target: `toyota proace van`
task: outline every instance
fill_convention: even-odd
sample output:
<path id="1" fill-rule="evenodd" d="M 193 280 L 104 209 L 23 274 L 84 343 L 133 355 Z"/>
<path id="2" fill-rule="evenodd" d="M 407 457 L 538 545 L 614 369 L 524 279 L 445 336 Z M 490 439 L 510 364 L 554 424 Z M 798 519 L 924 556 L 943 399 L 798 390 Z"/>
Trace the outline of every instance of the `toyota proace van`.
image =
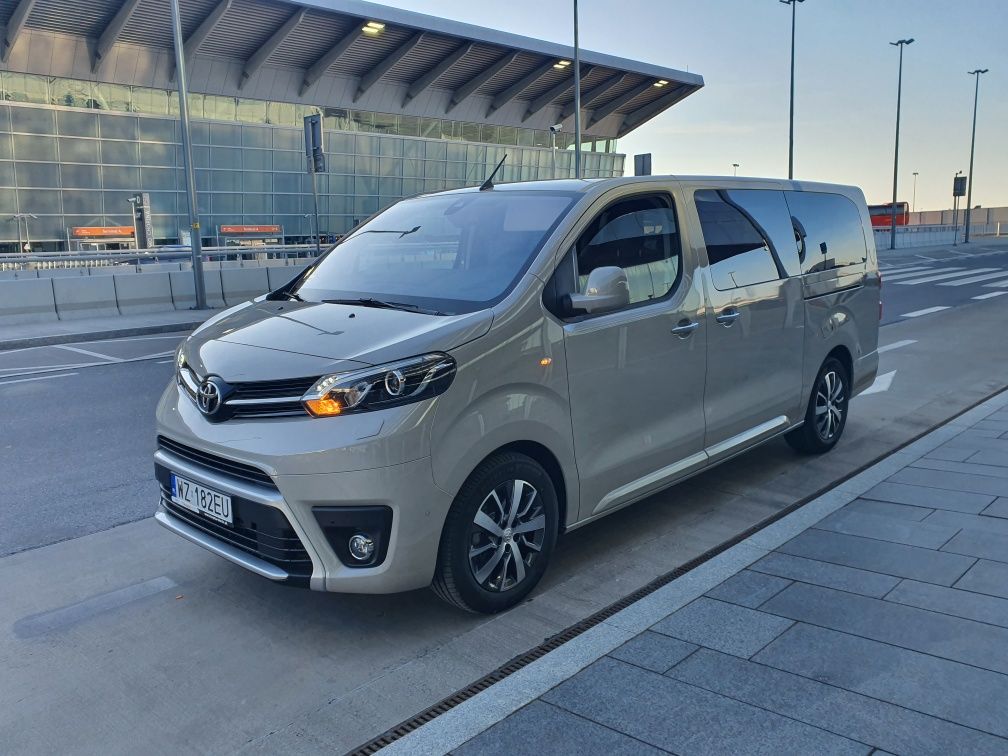
<path id="1" fill-rule="evenodd" d="M 177 375 L 157 406 L 156 476 L 162 493 L 156 519 L 173 532 L 271 580 L 325 591 L 387 593 L 431 586 L 440 597 L 475 612 L 497 612 L 520 602 L 541 579 L 559 536 L 780 435 L 803 453 L 826 453 L 843 434 L 851 397 L 873 383 L 877 370 L 880 282 L 869 214 L 861 190 L 847 186 L 739 178 L 642 177 L 521 183 L 424 195 L 399 202 L 365 222 L 282 288 L 214 316 L 187 339 L 177 353 Z"/>

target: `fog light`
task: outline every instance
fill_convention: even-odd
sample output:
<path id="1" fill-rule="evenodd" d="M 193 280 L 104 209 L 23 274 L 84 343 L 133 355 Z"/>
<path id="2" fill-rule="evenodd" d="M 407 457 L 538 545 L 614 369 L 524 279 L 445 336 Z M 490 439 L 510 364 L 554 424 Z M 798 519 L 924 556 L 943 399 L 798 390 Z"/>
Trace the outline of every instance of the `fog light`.
<path id="1" fill-rule="evenodd" d="M 364 561 L 370 558 L 374 552 L 375 547 L 374 542 L 369 536 L 357 533 L 349 539 L 349 550 L 352 557 L 359 561 Z"/>

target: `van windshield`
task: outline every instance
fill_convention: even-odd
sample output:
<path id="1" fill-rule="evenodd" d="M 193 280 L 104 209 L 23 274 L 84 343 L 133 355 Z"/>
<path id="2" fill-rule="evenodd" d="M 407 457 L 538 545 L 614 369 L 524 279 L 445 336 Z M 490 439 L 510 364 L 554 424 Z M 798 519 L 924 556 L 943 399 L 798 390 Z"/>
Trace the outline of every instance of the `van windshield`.
<path id="1" fill-rule="evenodd" d="M 366 300 L 363 304 L 402 305 L 406 308 L 454 315 L 493 306 L 507 295 L 530 265 L 544 242 L 572 205 L 577 195 L 573 193 L 534 191 L 491 191 L 427 196 L 401 201 L 367 222 L 322 257 L 316 268 L 291 292 L 306 301 L 343 301 Z"/>

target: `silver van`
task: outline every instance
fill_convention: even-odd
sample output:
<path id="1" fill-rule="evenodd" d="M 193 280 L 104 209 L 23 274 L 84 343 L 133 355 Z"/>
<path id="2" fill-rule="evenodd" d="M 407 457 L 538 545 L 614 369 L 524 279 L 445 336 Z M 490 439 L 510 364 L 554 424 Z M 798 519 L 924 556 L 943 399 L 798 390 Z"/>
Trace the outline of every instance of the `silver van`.
<path id="1" fill-rule="evenodd" d="M 641 177 L 519 183 L 430 194 L 399 202 L 365 222 L 282 288 L 216 315 L 193 333 L 177 351 L 177 375 L 157 406 L 156 476 L 162 492 L 156 520 L 179 535 L 269 579 L 325 591 L 387 593 L 432 586 L 439 596 L 467 610 L 496 613 L 522 600 L 542 577 L 559 536 L 780 435 L 804 454 L 831 450 L 843 433 L 851 397 L 873 383 L 876 373 L 881 284 L 870 221 L 862 191 L 848 186 L 742 178 Z"/>

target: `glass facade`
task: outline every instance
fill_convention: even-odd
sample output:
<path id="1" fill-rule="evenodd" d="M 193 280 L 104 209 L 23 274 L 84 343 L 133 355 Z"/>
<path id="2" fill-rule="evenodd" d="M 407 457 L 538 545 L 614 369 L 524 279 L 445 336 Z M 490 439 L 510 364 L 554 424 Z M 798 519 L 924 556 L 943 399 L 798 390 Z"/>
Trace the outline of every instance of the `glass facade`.
<path id="1" fill-rule="evenodd" d="M 572 176 L 574 155 L 569 134 L 558 134 L 558 151 L 549 148 L 549 131 L 389 114 L 193 94 L 193 151 L 202 226 L 207 243 L 216 243 L 215 231 L 220 224 L 281 225 L 289 242 L 311 235 L 313 205 L 310 177 L 306 172 L 301 118 L 308 113 L 322 112 L 328 172 L 317 176 L 321 233 L 343 233 L 372 213 L 405 196 L 480 183 L 506 153 L 508 158 L 497 179 L 502 182 L 551 178 L 555 159 L 557 176 Z M 68 226 L 132 225 L 129 196 L 149 191 L 157 243 L 177 241 L 180 228 L 188 225 L 175 92 L 2 72 L 0 76 L 4 104 L 0 104 L 0 217 L 5 221 L 17 213 L 28 213 L 33 248 L 64 248 Z M 586 138 L 583 147 L 584 177 L 622 176 L 624 156 L 615 153 L 615 140 Z M 0 242 L 11 252 L 19 234 L 15 220 L 0 224 Z"/>

